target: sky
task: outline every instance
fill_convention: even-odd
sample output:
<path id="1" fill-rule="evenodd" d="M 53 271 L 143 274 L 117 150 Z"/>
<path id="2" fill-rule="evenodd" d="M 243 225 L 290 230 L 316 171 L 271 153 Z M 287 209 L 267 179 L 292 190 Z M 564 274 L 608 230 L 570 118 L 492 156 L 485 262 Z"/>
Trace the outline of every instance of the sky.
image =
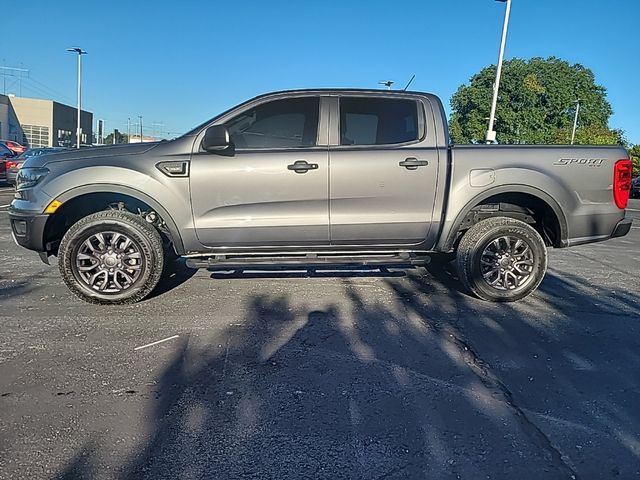
<path id="1" fill-rule="evenodd" d="M 439 94 L 449 112 L 449 99 L 456 89 L 484 66 L 496 64 L 505 4 L 492 0 L 303 0 L 226 0 L 144 0 L 102 2 L 57 0 L 1 0 L 16 17 L 15 34 L 5 35 L 0 46 L 0 65 L 29 70 L 21 74 L 12 70 L 0 79 L 0 91 L 30 97 L 45 98 L 76 105 L 76 57 L 64 49 L 78 45 L 89 53 L 83 57 L 83 106 L 105 121 L 107 131 L 127 129 L 127 117 L 134 124 L 142 114 L 145 133 L 173 138 L 231 106 L 262 93 L 289 88 L 340 87 L 379 88 L 378 81 L 392 79 L 400 89 L 415 74 L 411 89 Z M 505 58 L 558 57 L 592 68 L 598 83 L 606 86 L 614 112 L 609 126 L 623 129 L 631 143 L 640 143 L 640 36 L 636 31 L 640 14 L 640 0 L 514 0 Z"/>

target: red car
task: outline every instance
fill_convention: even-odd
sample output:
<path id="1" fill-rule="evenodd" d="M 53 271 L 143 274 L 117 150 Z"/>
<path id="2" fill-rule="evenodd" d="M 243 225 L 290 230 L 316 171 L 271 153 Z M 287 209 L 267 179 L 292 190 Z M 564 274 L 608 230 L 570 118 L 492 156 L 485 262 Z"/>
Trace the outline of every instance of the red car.
<path id="1" fill-rule="evenodd" d="M 23 153 L 27 150 L 27 147 L 23 146 L 20 144 L 14 141 L 6 140 L 0 140 L 0 143 L 2 143 L 6 145 L 9 149 L 16 153 L 16 155 L 19 155 Z"/>
<path id="2" fill-rule="evenodd" d="M 13 158 L 17 155 L 15 153 L 2 143 L 0 143 L 0 181 L 6 181 L 6 162 Z"/>

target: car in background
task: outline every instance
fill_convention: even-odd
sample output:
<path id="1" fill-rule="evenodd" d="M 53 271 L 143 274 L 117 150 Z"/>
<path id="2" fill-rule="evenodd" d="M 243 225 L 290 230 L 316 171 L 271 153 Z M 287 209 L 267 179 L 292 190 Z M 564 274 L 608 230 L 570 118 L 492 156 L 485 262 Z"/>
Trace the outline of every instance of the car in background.
<path id="1" fill-rule="evenodd" d="M 28 148 L 14 141 L 8 140 L 0 140 L 0 143 L 4 144 L 6 146 L 11 150 L 17 155 L 24 153 L 27 149 Z"/>
<path id="2" fill-rule="evenodd" d="M 640 198 L 640 176 L 639 176 L 635 177 L 632 181 L 631 196 L 633 198 Z"/>
<path id="3" fill-rule="evenodd" d="M 6 181 L 10 184 L 15 186 L 17 173 L 26 159 L 31 157 L 67 150 L 65 147 L 45 147 L 41 148 L 37 148 L 29 149 L 20 155 L 10 159 L 6 160 L 5 164 L 6 170 Z"/>
<path id="4" fill-rule="evenodd" d="M 12 150 L 2 143 L 0 143 L 0 182 L 6 181 L 6 164 L 7 160 L 13 159 L 16 155 Z"/>

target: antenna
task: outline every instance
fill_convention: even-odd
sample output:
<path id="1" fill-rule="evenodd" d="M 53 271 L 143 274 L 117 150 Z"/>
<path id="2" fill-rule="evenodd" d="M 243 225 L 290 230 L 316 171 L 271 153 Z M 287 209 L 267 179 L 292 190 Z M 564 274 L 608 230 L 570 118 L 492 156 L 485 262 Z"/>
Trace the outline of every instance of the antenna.
<path id="1" fill-rule="evenodd" d="M 406 91 L 411 84 L 415 78 L 416 75 L 414 73 L 405 87 L 404 87 L 403 91 Z"/>
<path id="2" fill-rule="evenodd" d="M 394 81 L 390 80 L 387 80 L 383 81 L 379 81 L 378 84 L 386 86 L 388 90 L 390 90 L 392 85 L 395 83 Z"/>

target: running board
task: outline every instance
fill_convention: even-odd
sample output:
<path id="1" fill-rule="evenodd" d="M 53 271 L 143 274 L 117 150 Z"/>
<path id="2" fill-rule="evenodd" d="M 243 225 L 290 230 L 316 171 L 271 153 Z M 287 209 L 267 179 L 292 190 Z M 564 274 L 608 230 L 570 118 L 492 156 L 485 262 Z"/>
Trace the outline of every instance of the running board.
<path id="1" fill-rule="evenodd" d="M 325 269 L 334 267 L 338 268 L 351 267 L 403 267 L 429 264 L 430 258 L 427 256 L 418 256 L 408 253 L 369 256 L 365 255 L 330 255 L 318 253 L 320 254 L 264 256 L 217 255 L 207 258 L 186 258 L 186 265 L 191 268 L 203 268 L 220 270 L 251 269 L 266 270 L 281 269 L 289 267 L 321 267 Z"/>

